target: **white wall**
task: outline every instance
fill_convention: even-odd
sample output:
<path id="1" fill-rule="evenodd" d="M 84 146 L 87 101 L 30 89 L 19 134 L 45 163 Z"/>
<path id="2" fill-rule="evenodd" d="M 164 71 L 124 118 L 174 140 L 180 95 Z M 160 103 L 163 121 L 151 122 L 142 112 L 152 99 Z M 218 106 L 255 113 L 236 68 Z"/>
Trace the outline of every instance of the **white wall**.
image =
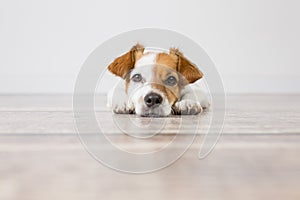
<path id="1" fill-rule="evenodd" d="M 193 1 L 133 0 L 129 1 L 121 0 L 93 1 L 87 0 L 83 1 L 75 0 L 71 1 L 59 0 L 44 1 L 40 0 L 1 0 L 0 8 L 0 93 L 72 93 L 76 77 L 81 65 L 92 50 L 104 41 L 117 34 L 134 29 L 145 27 L 153 27 L 170 29 L 186 35 L 201 45 L 215 62 L 223 78 L 225 86 L 227 92 L 253 92 L 257 93 L 266 92 L 300 92 L 300 1 L 294 0 L 226 0 Z"/>

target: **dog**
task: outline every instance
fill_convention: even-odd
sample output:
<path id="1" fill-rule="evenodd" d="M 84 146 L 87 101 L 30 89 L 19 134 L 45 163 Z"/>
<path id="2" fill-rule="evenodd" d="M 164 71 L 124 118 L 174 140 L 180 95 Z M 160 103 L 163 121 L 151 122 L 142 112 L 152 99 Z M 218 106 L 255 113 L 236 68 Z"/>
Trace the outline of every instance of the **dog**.
<path id="1" fill-rule="evenodd" d="M 121 78 L 121 82 L 108 93 L 108 106 L 112 108 L 114 113 L 121 114 L 136 114 L 145 117 L 163 117 L 171 115 L 195 115 L 201 113 L 204 109 L 208 108 L 210 104 L 207 97 L 194 83 L 203 77 L 203 73 L 199 70 L 197 66 L 191 62 L 176 48 L 170 48 L 169 53 L 152 51 L 146 52 L 144 46 L 140 44 L 136 44 L 126 53 L 117 58 L 108 66 L 108 70 L 113 74 Z"/>

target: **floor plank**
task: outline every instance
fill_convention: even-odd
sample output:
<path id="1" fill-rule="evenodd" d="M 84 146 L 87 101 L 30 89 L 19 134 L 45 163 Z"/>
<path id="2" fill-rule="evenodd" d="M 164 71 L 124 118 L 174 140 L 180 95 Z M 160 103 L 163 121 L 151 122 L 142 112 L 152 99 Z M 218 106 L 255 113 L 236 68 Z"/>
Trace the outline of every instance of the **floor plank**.
<path id="1" fill-rule="evenodd" d="M 220 199 L 300 199 L 300 186 L 300 135 L 224 135 L 212 153 L 203 160 L 198 160 L 197 156 L 202 138 L 198 137 L 190 149 L 173 165 L 157 172 L 139 175 L 130 175 L 111 170 L 92 158 L 85 150 L 76 136 L 68 135 L 21 135 L 1 135 L 0 140 L 0 199 L 46 200 L 59 199 L 70 199 L 74 200 L 85 199 Z M 130 149 L 131 145 L 121 138 L 124 144 Z"/>
<path id="2" fill-rule="evenodd" d="M 205 138 L 203 134 L 208 130 L 211 112 L 207 112 L 197 117 L 193 116 L 185 116 L 181 134 L 175 136 L 180 118 L 175 117 L 152 120 L 156 125 L 164 120 L 166 126 L 161 130 L 161 134 L 145 139 L 138 138 L 123 134 L 115 134 L 118 127 L 113 126 L 117 122 L 123 127 L 127 127 L 127 132 L 134 129 L 127 126 L 130 121 L 145 128 L 150 119 L 124 115 L 120 116 L 114 116 L 103 106 L 96 106 L 96 115 L 100 125 L 104 130 L 106 138 L 119 148 L 125 151 L 141 154 L 156 151 L 173 141 L 174 137 L 186 139 L 192 138 L 194 134 L 183 134 L 194 132 L 195 123 L 200 121 L 201 125 L 197 132 L 196 140 L 180 159 L 170 166 L 156 172 L 137 175 L 122 173 L 111 169 L 103 165 L 92 157 L 84 147 L 76 133 L 76 128 L 72 111 L 72 97 L 68 95 L 53 96 L 49 95 L 39 96 L 30 95 L 10 96 L 0 96 L 0 200 L 37 200 L 70 199 L 74 200 L 89 199 L 164 199 L 206 199 L 210 200 L 219 199 L 225 200 L 230 199 L 283 199 L 300 200 L 300 95 L 228 95 L 227 100 L 227 116 L 224 125 L 223 133 L 213 151 L 205 159 L 199 160 L 198 156 L 201 145 Z M 95 140 L 95 135 L 85 133 L 84 137 L 94 141 L 98 149 L 110 153 L 111 149 L 102 141 Z M 170 147 L 172 151 L 185 150 L 184 142 Z M 150 130 L 146 128 L 141 131 L 141 136 Z M 152 165 L 159 161 L 153 159 Z"/>

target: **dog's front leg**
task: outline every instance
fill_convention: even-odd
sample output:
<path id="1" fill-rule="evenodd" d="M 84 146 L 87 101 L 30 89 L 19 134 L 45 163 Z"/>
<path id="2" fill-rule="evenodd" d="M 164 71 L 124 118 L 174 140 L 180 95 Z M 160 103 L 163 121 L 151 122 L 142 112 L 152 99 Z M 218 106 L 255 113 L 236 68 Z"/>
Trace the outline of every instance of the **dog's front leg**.
<path id="1" fill-rule="evenodd" d="M 196 115 L 202 112 L 202 107 L 200 103 L 194 100 L 186 99 L 181 99 L 180 101 L 176 102 L 172 108 L 173 114 L 180 115 Z"/>
<path id="2" fill-rule="evenodd" d="M 182 91 L 182 95 L 179 101 L 174 104 L 172 108 L 173 114 L 182 115 L 195 115 L 200 113 L 205 109 L 209 107 L 209 103 L 207 98 L 205 94 L 200 90 L 197 88 L 192 89 L 190 86 Z"/>
<path id="3" fill-rule="evenodd" d="M 133 114 L 135 113 L 135 109 L 129 105 L 125 104 L 127 103 L 122 103 L 120 104 L 116 104 L 113 108 L 113 112 L 117 114 Z"/>
<path id="4" fill-rule="evenodd" d="M 133 114 L 135 113 L 135 109 L 133 104 L 130 100 L 129 102 L 128 96 L 124 90 L 123 88 L 119 88 L 115 86 L 112 90 L 109 91 L 107 98 L 107 107 L 112 108 L 113 112 L 117 114 Z"/>

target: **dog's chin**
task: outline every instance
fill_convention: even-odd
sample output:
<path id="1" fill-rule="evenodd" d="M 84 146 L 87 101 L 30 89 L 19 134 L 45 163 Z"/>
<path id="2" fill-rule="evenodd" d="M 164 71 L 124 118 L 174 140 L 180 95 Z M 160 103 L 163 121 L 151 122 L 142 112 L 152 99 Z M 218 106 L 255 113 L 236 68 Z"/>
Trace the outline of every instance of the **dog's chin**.
<path id="1" fill-rule="evenodd" d="M 167 110 L 163 110 L 165 109 L 159 107 L 153 108 L 146 108 L 144 107 L 140 109 L 136 109 L 136 114 L 143 117 L 166 117 L 172 113 Z"/>

